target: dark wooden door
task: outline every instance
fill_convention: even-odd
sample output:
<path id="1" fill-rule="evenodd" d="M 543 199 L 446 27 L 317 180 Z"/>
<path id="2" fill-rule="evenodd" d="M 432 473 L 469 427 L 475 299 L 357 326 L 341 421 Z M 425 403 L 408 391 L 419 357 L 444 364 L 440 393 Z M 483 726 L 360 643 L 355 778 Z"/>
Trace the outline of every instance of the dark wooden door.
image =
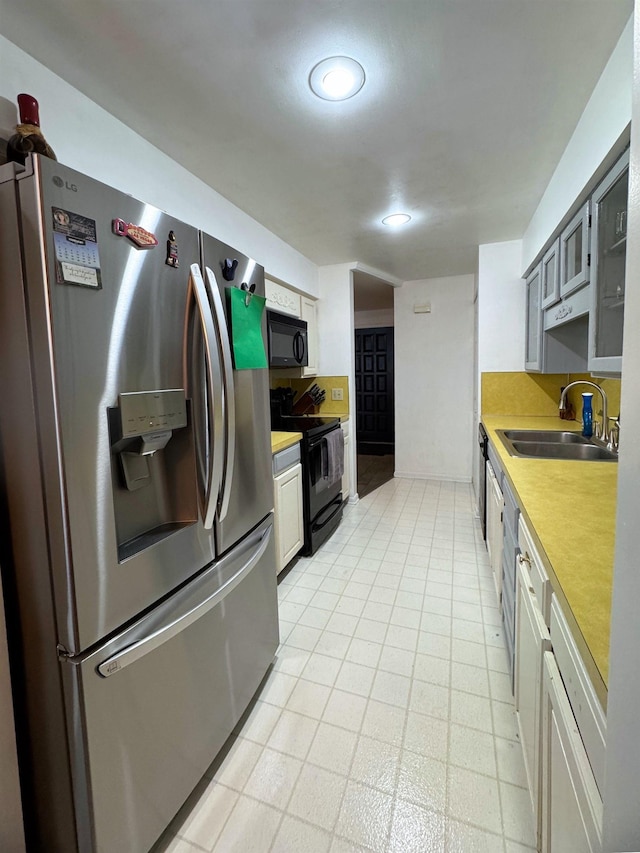
<path id="1" fill-rule="evenodd" d="M 394 453 L 394 348 L 393 327 L 355 329 L 355 363 L 357 452 L 362 453 Z"/>

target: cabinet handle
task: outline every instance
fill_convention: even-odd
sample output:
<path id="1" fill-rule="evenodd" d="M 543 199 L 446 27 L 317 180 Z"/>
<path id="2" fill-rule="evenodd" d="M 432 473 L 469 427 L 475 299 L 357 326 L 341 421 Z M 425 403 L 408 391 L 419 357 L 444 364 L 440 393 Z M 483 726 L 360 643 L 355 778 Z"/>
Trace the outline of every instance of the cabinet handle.
<path id="1" fill-rule="evenodd" d="M 530 570 L 531 568 L 531 559 L 529 558 L 528 553 L 524 555 L 521 553 L 518 554 L 518 559 L 521 564 L 525 564 L 527 565 Z"/>

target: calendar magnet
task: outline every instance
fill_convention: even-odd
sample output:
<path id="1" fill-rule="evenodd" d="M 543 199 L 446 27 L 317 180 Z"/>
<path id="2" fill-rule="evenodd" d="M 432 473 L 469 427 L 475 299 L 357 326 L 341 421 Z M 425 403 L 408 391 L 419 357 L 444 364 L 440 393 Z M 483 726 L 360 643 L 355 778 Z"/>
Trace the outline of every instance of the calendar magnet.
<path id="1" fill-rule="evenodd" d="M 165 264 L 175 268 L 179 267 L 178 248 L 177 241 L 175 236 L 175 232 L 171 230 L 168 235 L 167 244 L 167 252 Z"/>
<path id="2" fill-rule="evenodd" d="M 102 288 L 100 262 L 97 238 L 96 220 L 58 207 L 53 207 L 52 212 L 56 278 L 58 284 L 81 286 L 97 290 Z"/>

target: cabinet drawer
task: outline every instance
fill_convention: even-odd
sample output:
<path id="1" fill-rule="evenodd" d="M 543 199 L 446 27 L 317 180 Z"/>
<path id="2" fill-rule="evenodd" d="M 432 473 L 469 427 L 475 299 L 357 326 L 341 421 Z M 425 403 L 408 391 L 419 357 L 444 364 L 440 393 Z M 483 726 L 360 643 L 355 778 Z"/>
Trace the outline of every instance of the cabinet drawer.
<path id="1" fill-rule="evenodd" d="M 275 476 L 284 471 L 288 468 L 297 463 L 300 462 L 300 445 L 299 442 L 273 455 L 273 475 Z"/>
<path id="2" fill-rule="evenodd" d="M 520 516 L 518 526 L 518 542 L 521 559 L 526 563 L 531 584 L 537 599 L 538 605 L 542 613 L 546 626 L 550 626 L 551 585 L 538 552 L 533 543 L 531 535 L 522 517 Z"/>
<path id="3" fill-rule="evenodd" d="M 556 597 L 552 595 L 550 633 L 554 653 L 562 678 L 598 788 L 603 792 L 606 733 L 606 717 L 576 647 L 565 618 Z"/>

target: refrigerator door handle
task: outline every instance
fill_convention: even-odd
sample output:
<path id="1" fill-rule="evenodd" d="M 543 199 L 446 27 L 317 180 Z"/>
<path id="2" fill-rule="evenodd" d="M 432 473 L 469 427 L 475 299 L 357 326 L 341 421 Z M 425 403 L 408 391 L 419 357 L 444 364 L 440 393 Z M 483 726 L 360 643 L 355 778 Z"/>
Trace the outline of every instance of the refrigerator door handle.
<path id="1" fill-rule="evenodd" d="M 221 586 L 194 607 L 176 617 L 175 611 L 171 611 L 171 619 L 150 634 L 109 657 L 97 666 L 98 673 L 104 677 L 109 677 L 155 650 L 179 634 L 223 601 L 226 597 L 250 572 L 265 552 L 268 547 L 273 527 L 269 525 L 258 541 L 257 546 L 242 567 Z"/>
<path id="2" fill-rule="evenodd" d="M 222 481 L 222 492 L 220 496 L 218 507 L 218 517 L 221 522 L 227 515 L 230 498 L 233 472 L 235 461 L 235 440 L 236 426 L 235 403 L 235 391 L 231 350 L 223 306 L 215 275 L 210 268 L 206 266 L 206 271 L 209 294 L 213 305 L 222 356 L 223 366 L 224 398 L 226 430 L 226 457 Z"/>
<path id="3" fill-rule="evenodd" d="M 203 498 L 203 524 L 206 529 L 211 529 L 214 521 L 217 497 L 222 480 L 224 460 L 220 443 L 217 439 L 223 433 L 223 427 L 222 376 L 216 343 L 216 333 L 212 314 L 200 268 L 196 263 L 190 266 L 190 287 L 194 294 L 199 314 L 204 343 L 207 379 L 213 402 L 207 401 L 207 415 L 210 440 L 210 461 L 208 466 Z M 186 355 L 187 342 L 185 337 L 185 370 L 188 362 Z"/>

